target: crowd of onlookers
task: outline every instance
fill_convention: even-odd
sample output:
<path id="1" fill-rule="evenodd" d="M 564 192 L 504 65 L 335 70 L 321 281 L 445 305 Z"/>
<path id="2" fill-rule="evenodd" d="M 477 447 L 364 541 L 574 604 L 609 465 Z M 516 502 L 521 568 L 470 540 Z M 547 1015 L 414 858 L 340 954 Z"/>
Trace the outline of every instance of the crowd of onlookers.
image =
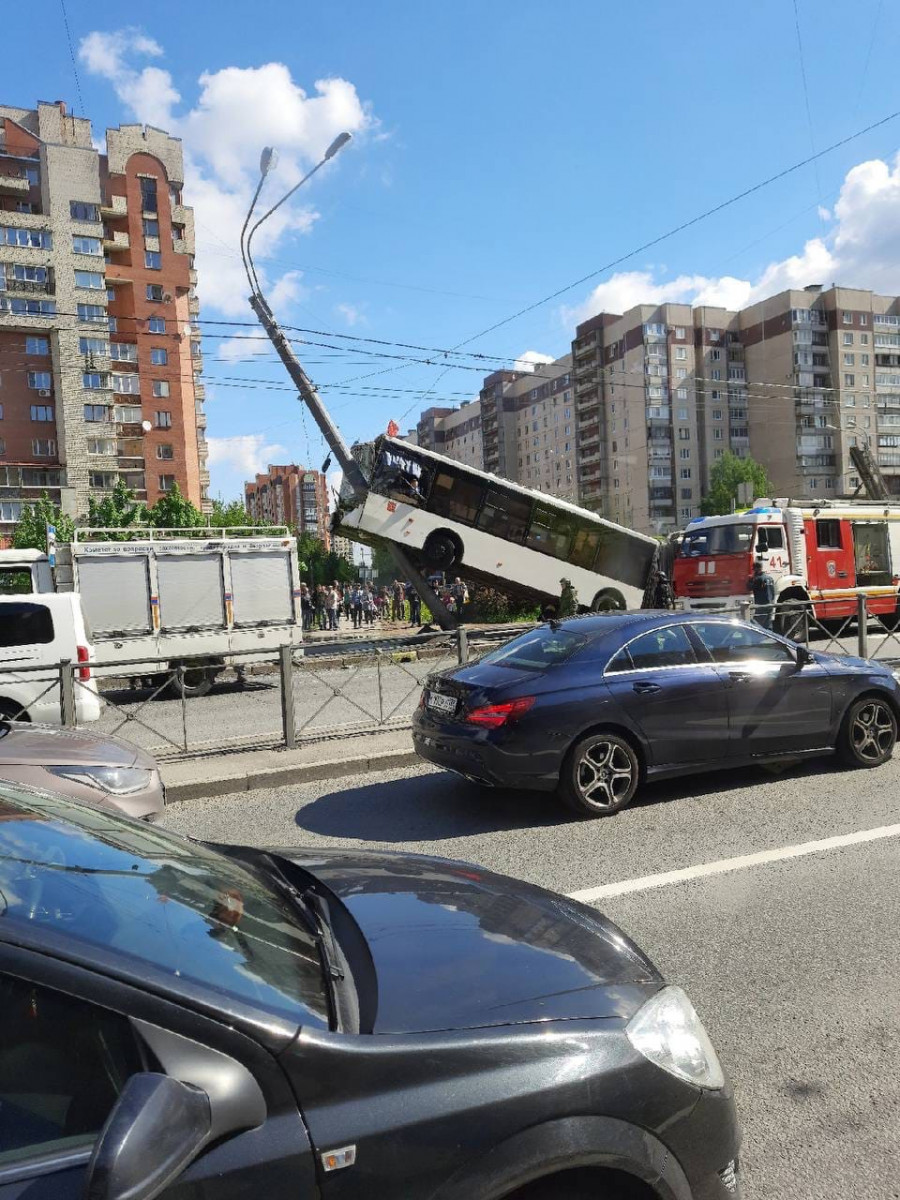
<path id="1" fill-rule="evenodd" d="M 304 630 L 337 631 L 343 622 L 355 629 L 373 625 L 378 621 L 385 620 L 417 626 L 422 625 L 422 600 L 412 583 L 395 580 L 391 585 L 378 587 L 372 583 L 357 582 L 324 584 L 313 587 L 301 583 L 300 596 Z M 451 611 L 461 612 L 469 597 L 467 587 L 458 577 L 452 584 L 438 588 L 438 593 Z"/>

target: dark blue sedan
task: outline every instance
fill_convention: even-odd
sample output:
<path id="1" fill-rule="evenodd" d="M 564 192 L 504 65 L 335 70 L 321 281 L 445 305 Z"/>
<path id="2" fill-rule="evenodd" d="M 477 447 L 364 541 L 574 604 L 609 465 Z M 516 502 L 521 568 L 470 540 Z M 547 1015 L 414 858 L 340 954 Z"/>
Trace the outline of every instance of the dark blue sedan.
<path id="1" fill-rule="evenodd" d="M 834 752 L 849 766 L 872 769 L 893 755 L 900 713 L 900 673 L 873 661 L 814 653 L 749 622 L 692 614 L 643 612 L 575 618 L 534 628 L 473 664 L 429 676 L 414 722 L 414 744 L 419 756 L 476 782 L 503 787 L 558 791 L 567 804 L 583 817 L 616 813 L 632 800 L 641 782 L 713 769 L 782 762 Z"/>

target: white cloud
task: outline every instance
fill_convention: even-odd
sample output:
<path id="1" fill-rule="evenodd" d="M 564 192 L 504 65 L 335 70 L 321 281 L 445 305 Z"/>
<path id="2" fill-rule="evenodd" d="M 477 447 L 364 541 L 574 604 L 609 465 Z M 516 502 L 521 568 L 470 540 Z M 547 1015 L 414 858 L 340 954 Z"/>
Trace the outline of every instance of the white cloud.
<path id="1" fill-rule="evenodd" d="M 268 298 L 273 310 L 287 306 L 293 302 L 304 299 L 309 295 L 307 289 L 301 285 L 302 272 L 298 270 L 291 270 L 281 276 L 268 293 Z"/>
<path id="2" fill-rule="evenodd" d="M 515 360 L 514 367 L 515 370 L 525 372 L 533 372 L 537 364 L 546 364 L 554 361 L 553 357 L 533 350 L 528 350 Z"/>
<path id="3" fill-rule="evenodd" d="M 339 314 L 344 320 L 347 325 L 351 328 L 366 321 L 359 307 L 346 303 L 340 303 L 335 306 L 335 312 Z"/>
<path id="4" fill-rule="evenodd" d="M 264 434 L 251 434 L 226 437 L 208 437 L 209 452 L 208 459 L 210 467 L 235 473 L 248 480 L 257 474 L 265 471 L 269 463 L 275 462 L 286 453 L 285 447 L 276 443 L 267 443 Z"/>
<path id="5" fill-rule="evenodd" d="M 768 264 L 754 280 L 723 276 L 682 275 L 669 280 L 659 279 L 651 268 L 620 272 L 597 286 L 581 304 L 560 310 L 564 323 L 569 327 L 603 311 L 621 313 L 640 303 L 654 304 L 677 302 L 739 309 L 782 290 L 832 282 L 892 294 L 900 291 L 900 154 L 890 163 L 877 159 L 856 165 L 847 174 L 832 213 L 820 207 L 819 218 L 834 221 L 827 234 L 807 240 L 801 252 Z"/>
<path id="6" fill-rule="evenodd" d="M 268 337 L 263 334 L 244 336 L 236 336 L 220 343 L 214 357 L 230 363 L 249 361 L 254 358 L 268 355 L 272 349 L 272 345 Z"/>
<path id="7" fill-rule="evenodd" d="M 130 28 L 112 32 L 93 31 L 80 42 L 79 55 L 89 72 L 107 79 L 136 120 L 156 125 L 183 139 L 185 150 L 185 200 L 194 206 L 201 299 L 205 306 L 228 316 L 246 315 L 247 286 L 239 254 L 239 235 L 258 177 L 259 154 L 264 144 L 277 146 L 280 161 L 263 191 L 258 212 L 262 215 L 270 201 L 298 181 L 342 129 L 357 135 L 377 130 L 378 123 L 349 81 L 338 78 L 315 81 L 311 95 L 296 83 L 284 63 L 267 63 L 255 68 L 227 67 L 200 75 L 198 103 L 183 113 L 176 112 L 181 99 L 168 71 L 156 65 L 134 66 L 134 59 L 161 57 L 163 48 L 138 30 Z M 289 233 L 307 234 L 319 215 L 311 206 L 290 202 L 268 220 L 254 240 L 254 253 L 264 285 L 279 290 L 281 304 L 301 298 L 298 273 L 292 272 L 276 282 L 265 272 L 265 260 L 272 257 Z"/>

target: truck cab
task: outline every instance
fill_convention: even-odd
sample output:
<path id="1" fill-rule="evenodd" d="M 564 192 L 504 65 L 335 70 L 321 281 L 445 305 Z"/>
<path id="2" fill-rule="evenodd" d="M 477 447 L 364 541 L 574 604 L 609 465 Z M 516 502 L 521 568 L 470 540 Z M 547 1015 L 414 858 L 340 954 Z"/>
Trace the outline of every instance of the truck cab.
<path id="1" fill-rule="evenodd" d="M 54 591 L 52 572 L 47 555 L 41 551 L 26 549 L 0 549 L 0 595 L 17 595 L 33 593 L 45 593 Z"/>
<path id="2" fill-rule="evenodd" d="M 715 611 L 734 607 L 742 601 L 752 599 L 749 583 L 754 563 L 759 561 L 775 581 L 776 591 L 780 590 L 791 576 L 792 566 L 789 532 L 783 510 L 778 507 L 761 505 L 744 512 L 723 516 L 696 518 L 686 527 L 674 565 L 674 591 L 686 608 L 701 611 Z"/>

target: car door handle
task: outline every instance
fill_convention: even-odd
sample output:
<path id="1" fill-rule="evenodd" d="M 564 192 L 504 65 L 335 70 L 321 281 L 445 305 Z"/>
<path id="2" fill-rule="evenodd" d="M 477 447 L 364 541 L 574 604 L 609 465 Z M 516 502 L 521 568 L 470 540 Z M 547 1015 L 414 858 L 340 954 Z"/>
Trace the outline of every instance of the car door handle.
<path id="1" fill-rule="evenodd" d="M 638 694 L 651 694 L 661 692 L 661 686 L 652 682 L 635 682 L 633 685 L 633 691 Z"/>
<path id="2" fill-rule="evenodd" d="M 750 681 L 753 677 L 752 673 L 737 671 L 728 671 L 729 677 L 732 683 L 744 683 Z"/>

